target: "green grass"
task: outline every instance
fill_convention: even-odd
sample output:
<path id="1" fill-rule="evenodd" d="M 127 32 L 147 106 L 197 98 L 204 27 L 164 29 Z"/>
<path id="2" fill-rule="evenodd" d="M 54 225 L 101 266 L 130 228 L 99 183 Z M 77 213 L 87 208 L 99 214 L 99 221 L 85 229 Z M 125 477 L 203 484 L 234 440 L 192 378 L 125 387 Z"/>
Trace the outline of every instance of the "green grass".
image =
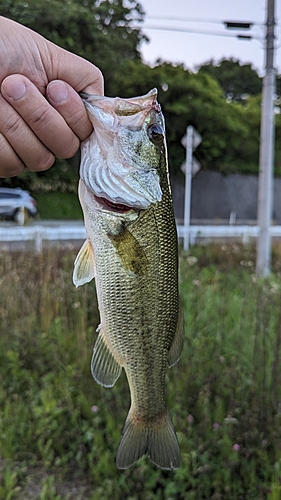
<path id="1" fill-rule="evenodd" d="M 64 220 L 71 219 L 71 220 L 83 218 L 82 211 L 78 197 L 77 192 L 67 192 L 62 194 L 61 192 L 47 192 L 45 193 L 41 192 L 32 194 L 36 200 L 37 204 L 38 212 L 38 216 L 42 219 L 59 219 Z"/>
<path id="2" fill-rule="evenodd" d="M 281 248 L 274 250 L 274 275 L 268 279 L 259 281 L 254 274 L 254 254 L 252 248 L 235 245 L 193 247 L 190 254 L 180 253 L 180 285 L 186 325 L 186 339 L 181 361 L 167 373 L 168 403 L 177 432 L 183 459 L 183 468 L 173 472 L 160 470 L 144 457 L 128 470 L 120 471 L 115 466 L 116 451 L 129 405 L 128 387 L 124 373 L 112 389 L 106 389 L 93 382 L 90 372 L 90 361 L 96 327 L 99 321 L 94 283 L 75 289 L 71 277 L 75 253 L 71 250 L 49 250 L 40 255 L 29 253 L 2 253 L 0 257 L 0 327 L 0 499 L 83 500 L 115 499 L 138 500 L 240 500 L 281 500 L 281 382 L 280 353 L 281 343 Z"/>

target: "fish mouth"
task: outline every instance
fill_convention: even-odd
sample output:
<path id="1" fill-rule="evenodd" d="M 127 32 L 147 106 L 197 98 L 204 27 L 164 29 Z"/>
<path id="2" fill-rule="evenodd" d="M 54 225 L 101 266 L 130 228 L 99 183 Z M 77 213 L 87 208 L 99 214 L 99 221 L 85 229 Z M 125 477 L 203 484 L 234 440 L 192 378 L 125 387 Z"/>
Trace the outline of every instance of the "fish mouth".
<path id="1" fill-rule="evenodd" d="M 103 209 L 109 210 L 113 212 L 120 213 L 125 213 L 131 210 L 137 210 L 137 209 L 127 205 L 119 203 L 115 203 L 103 197 L 99 197 L 95 195 L 94 194 L 94 198 Z"/>

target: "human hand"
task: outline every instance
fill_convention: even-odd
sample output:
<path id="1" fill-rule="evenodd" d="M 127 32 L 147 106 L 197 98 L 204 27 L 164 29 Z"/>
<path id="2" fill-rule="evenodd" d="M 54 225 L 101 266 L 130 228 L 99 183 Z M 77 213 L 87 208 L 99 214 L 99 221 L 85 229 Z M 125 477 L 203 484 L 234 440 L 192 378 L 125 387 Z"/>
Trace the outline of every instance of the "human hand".
<path id="1" fill-rule="evenodd" d="M 85 139 L 92 131 L 92 126 L 88 118 L 84 105 L 77 92 L 83 91 L 92 94 L 103 94 L 103 79 L 100 70 L 89 62 L 57 46 L 26 27 L 0 16 L 0 173 L 0 177 L 9 177 L 20 174 L 26 167 L 33 171 L 46 170 L 52 166 L 56 157 L 67 158 L 72 157 L 79 149 L 80 141 Z"/>

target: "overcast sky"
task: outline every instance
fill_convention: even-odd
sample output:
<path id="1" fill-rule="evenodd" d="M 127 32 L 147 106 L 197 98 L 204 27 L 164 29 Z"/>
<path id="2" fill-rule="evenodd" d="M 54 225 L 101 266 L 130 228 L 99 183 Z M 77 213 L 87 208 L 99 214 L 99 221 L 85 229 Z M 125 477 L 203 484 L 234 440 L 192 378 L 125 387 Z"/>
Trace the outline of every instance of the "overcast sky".
<path id="1" fill-rule="evenodd" d="M 229 37 L 215 36 L 207 34 L 184 33 L 171 31 L 160 31 L 153 29 L 144 30 L 151 42 L 142 45 L 141 50 L 145 63 L 154 64 L 158 57 L 165 61 L 184 64 L 187 68 L 194 70 L 199 65 L 213 58 L 217 61 L 223 57 L 228 58 L 232 57 L 244 63 L 251 63 L 261 76 L 264 72 L 264 23 L 266 19 L 266 12 L 267 0 L 151 0 L 139 0 L 146 13 L 145 21 L 143 26 L 151 26 L 183 28 L 194 31 L 208 31 L 233 35 Z M 251 21 L 255 24 L 250 32 L 260 40 L 240 40 L 235 37 L 233 30 L 226 30 L 221 21 Z M 279 73 L 281 73 L 281 29 L 281 0 L 275 0 L 276 22 L 276 46 L 275 65 Z M 180 17 L 180 21 L 172 19 Z M 188 19 L 188 22 L 184 22 L 184 18 Z M 196 23 L 195 20 L 203 20 Z"/>

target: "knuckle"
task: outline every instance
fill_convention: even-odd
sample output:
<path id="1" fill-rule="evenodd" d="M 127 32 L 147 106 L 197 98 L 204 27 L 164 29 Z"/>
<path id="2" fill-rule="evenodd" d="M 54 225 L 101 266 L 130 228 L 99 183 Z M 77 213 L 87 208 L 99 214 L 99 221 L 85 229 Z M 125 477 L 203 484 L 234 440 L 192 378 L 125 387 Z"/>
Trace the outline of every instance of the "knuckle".
<path id="1" fill-rule="evenodd" d="M 34 167 L 32 166 L 28 166 L 26 167 L 33 171 L 43 171 L 47 170 L 51 167 L 52 167 L 55 161 L 55 157 L 52 153 L 48 152 L 47 151 L 45 155 L 41 155 L 40 160 L 36 163 Z"/>
<path id="2" fill-rule="evenodd" d="M 68 127 L 73 135 L 71 140 L 69 145 L 72 152 L 75 148 L 74 154 L 79 147 L 80 140 L 84 140 L 91 132 L 92 128 L 89 120 L 87 116 L 86 111 L 83 104 L 79 102 L 79 106 L 72 106 L 72 110 L 68 108 L 61 113 Z M 73 136 L 75 137 L 75 143 L 73 143 Z"/>
<path id="3" fill-rule="evenodd" d="M 80 142 L 77 136 L 68 128 L 63 132 L 65 133 L 61 132 L 60 136 L 60 140 L 55 143 L 51 149 L 55 156 L 59 158 L 72 158 L 77 152 L 80 146 Z"/>
<path id="4" fill-rule="evenodd" d="M 19 116 L 15 115 L 11 115 L 6 118 L 3 122 L 1 126 L 1 131 L 4 136 L 8 138 L 10 138 L 21 134 L 21 120 Z"/>
<path id="5" fill-rule="evenodd" d="M 79 148 L 79 145 L 76 147 L 75 148 L 73 144 L 65 153 L 63 156 L 65 158 L 72 158 L 77 152 Z"/>
<path id="6" fill-rule="evenodd" d="M 50 112 L 49 108 L 45 105 L 41 105 L 35 109 L 30 112 L 29 119 L 29 126 L 35 131 L 39 132 L 50 126 L 50 124 L 52 120 L 52 115 Z"/>
<path id="7" fill-rule="evenodd" d="M 23 172 L 25 167 L 24 166 L 21 162 L 15 161 L 15 164 L 11 162 L 9 162 L 3 166 L 1 164 L 0 169 L 0 178 L 14 177 L 19 175 Z"/>
<path id="8" fill-rule="evenodd" d="M 69 126 L 73 129 L 74 128 L 78 130 L 82 126 L 84 121 L 85 121 L 85 109 L 81 107 L 79 109 L 75 110 L 69 118 L 68 121 Z"/>
<path id="9" fill-rule="evenodd" d="M 86 62 L 88 71 L 86 72 L 85 70 L 85 74 L 87 74 L 87 77 L 82 81 L 79 89 L 77 90 L 83 90 L 87 92 L 87 89 L 90 87 L 95 89 L 94 93 L 101 95 L 103 94 L 104 90 L 104 77 L 102 72 L 97 66 L 93 66 L 93 64 L 88 61 L 84 61 Z M 89 78 L 88 80 L 89 75 L 91 75 L 91 80 L 89 83 Z"/>
<path id="10" fill-rule="evenodd" d="M 100 69 L 96 67 L 96 80 L 97 84 L 99 84 L 101 88 L 102 89 L 103 89 L 104 83 L 104 78 L 103 74 Z"/>
<path id="11" fill-rule="evenodd" d="M 13 177 L 18 175 L 24 171 L 24 165 L 11 146 L 4 136 L 0 132 L 0 177 Z"/>

